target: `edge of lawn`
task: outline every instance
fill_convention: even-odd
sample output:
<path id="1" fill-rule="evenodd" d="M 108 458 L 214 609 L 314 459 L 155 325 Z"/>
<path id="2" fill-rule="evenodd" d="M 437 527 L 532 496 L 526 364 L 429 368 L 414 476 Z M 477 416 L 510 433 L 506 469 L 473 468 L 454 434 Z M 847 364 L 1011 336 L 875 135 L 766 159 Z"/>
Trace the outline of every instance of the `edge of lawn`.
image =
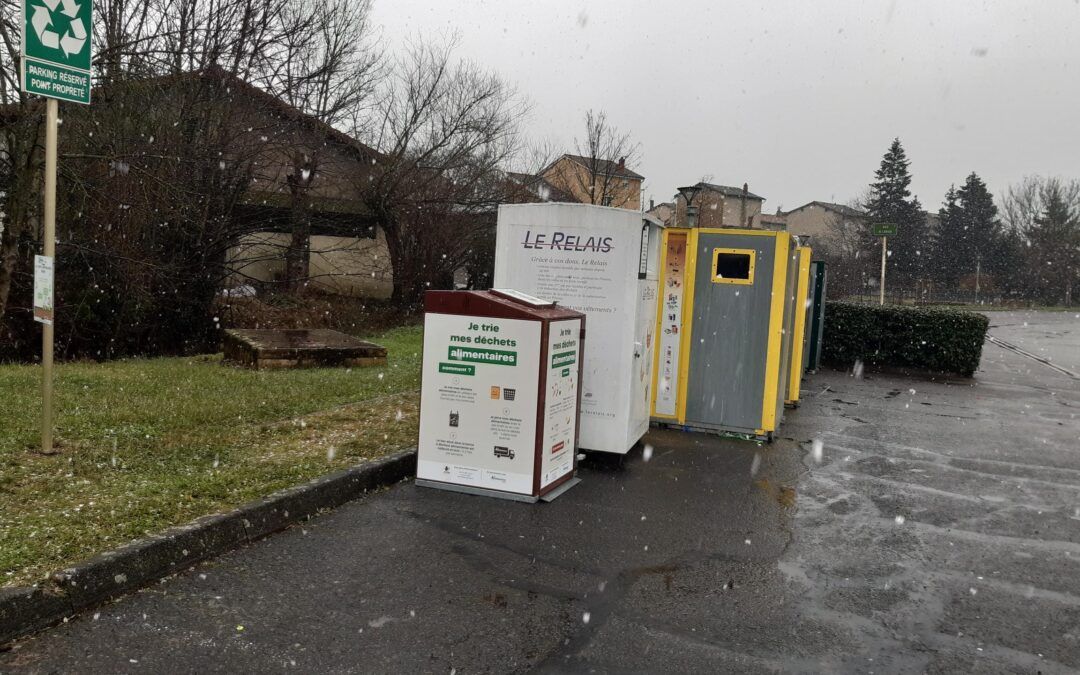
<path id="1" fill-rule="evenodd" d="M 301 485 L 284 489 L 226 512 L 207 516 L 136 541 L 53 574 L 48 587 L 0 587 L 0 645 L 49 626 L 106 601 L 188 568 L 194 564 L 248 544 L 373 491 L 393 485 L 416 474 L 416 451 L 415 447 L 313 479 Z"/>

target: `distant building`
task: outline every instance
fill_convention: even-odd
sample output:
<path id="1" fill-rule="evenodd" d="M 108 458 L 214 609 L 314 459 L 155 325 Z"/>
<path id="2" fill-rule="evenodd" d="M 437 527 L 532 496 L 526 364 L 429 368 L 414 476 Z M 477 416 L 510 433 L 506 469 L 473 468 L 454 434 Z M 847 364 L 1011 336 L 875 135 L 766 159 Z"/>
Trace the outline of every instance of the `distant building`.
<path id="1" fill-rule="evenodd" d="M 537 201 L 542 202 L 568 202 L 573 203 L 578 201 L 573 194 L 554 185 L 541 175 L 513 172 L 507 172 L 507 178 L 515 187 L 519 188 L 520 194 L 514 195 L 514 201 L 521 202 Z"/>
<path id="2" fill-rule="evenodd" d="M 650 204 L 650 208 L 648 209 L 647 213 L 657 218 L 667 227 L 672 226 L 675 213 L 675 204 L 672 202 L 663 202 L 659 204 Z"/>
<path id="3" fill-rule="evenodd" d="M 740 188 L 703 182 L 699 182 L 694 186 L 700 188 L 691 205 L 698 206 L 697 227 L 752 227 L 755 219 L 762 211 L 764 197 L 749 192 L 746 185 Z M 681 193 L 675 196 L 675 225 L 684 227 L 688 225 L 686 213 L 686 201 Z"/>
<path id="4" fill-rule="evenodd" d="M 941 219 L 939 213 L 933 212 L 923 211 L 926 225 L 929 232 L 935 233 L 941 228 Z"/>
<path id="5" fill-rule="evenodd" d="M 853 227 L 865 224 L 868 216 L 864 211 L 844 205 L 820 201 L 813 201 L 786 212 L 784 216 L 787 224 L 787 231 L 797 236 L 809 237 L 813 240 L 822 241 L 841 232 L 847 232 Z"/>
<path id="6" fill-rule="evenodd" d="M 760 229 L 776 231 L 787 231 L 787 218 L 785 214 L 779 212 L 775 214 L 761 213 L 756 215 L 752 222 L 753 229 Z"/>
<path id="7" fill-rule="evenodd" d="M 627 167 L 623 157 L 615 161 L 569 154 L 564 154 L 540 172 L 539 176 L 552 186 L 573 196 L 576 202 L 636 210 L 641 208 L 641 188 L 644 177 Z"/>

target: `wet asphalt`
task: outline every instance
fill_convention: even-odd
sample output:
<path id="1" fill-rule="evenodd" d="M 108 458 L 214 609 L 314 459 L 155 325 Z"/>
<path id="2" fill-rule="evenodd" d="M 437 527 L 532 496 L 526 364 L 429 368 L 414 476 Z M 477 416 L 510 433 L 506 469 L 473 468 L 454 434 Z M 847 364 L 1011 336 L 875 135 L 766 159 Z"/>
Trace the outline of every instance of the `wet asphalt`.
<path id="1" fill-rule="evenodd" d="M 25 640 L 0 653 L 0 672 L 542 672 L 1073 672 L 1080 668 L 1080 381 L 1007 349 L 988 343 L 975 380 L 945 380 L 823 371 L 806 378 L 804 398 L 770 446 L 661 429 L 649 432 L 647 444 L 624 459 L 592 455 L 581 464 L 582 483 L 551 504 L 527 505 L 416 487 L 410 481 L 217 559 Z M 1073 313 L 993 313 L 991 334 L 1080 373 L 1080 318 Z"/>

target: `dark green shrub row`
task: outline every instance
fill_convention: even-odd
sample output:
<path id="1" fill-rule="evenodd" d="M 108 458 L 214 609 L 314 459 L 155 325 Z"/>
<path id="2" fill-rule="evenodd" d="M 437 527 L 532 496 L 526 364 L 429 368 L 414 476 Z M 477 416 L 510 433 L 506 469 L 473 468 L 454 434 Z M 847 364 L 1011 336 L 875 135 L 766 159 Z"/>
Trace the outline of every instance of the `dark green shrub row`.
<path id="1" fill-rule="evenodd" d="M 973 312 L 948 308 L 922 308 L 890 305 L 880 306 L 859 305 L 834 301 L 827 303 L 822 352 L 823 360 L 836 366 L 849 367 L 859 360 L 868 365 L 909 367 L 970 377 L 978 367 L 984 339 L 989 323 L 987 316 Z"/>

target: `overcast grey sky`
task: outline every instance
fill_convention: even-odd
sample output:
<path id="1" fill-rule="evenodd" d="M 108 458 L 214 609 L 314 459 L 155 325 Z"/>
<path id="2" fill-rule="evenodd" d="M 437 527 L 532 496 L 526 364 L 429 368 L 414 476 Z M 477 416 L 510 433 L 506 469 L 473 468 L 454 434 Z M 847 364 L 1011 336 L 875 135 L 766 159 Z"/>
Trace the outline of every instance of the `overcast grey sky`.
<path id="1" fill-rule="evenodd" d="M 531 136 L 553 140 L 571 151 L 587 108 L 604 109 L 614 123 L 641 143 L 640 173 L 646 176 L 645 194 L 659 202 L 670 198 L 676 187 L 710 174 L 715 182 L 738 186 L 747 181 L 751 190 L 766 197 L 765 209 L 792 208 L 814 199 L 845 202 L 862 192 L 892 138 L 899 135 L 912 162 L 913 189 L 926 207 L 936 211 L 950 183 L 959 183 L 974 169 L 997 195 L 1027 174 L 1038 173 L 1080 178 L 1080 3 L 1076 0 L 1000 0 L 992 3 L 961 0 L 790 0 L 767 2 L 596 0 L 592 2 L 505 0 L 376 0 L 374 16 L 389 47 L 400 45 L 410 36 L 460 35 L 460 55 L 496 69 L 532 101 Z"/>

